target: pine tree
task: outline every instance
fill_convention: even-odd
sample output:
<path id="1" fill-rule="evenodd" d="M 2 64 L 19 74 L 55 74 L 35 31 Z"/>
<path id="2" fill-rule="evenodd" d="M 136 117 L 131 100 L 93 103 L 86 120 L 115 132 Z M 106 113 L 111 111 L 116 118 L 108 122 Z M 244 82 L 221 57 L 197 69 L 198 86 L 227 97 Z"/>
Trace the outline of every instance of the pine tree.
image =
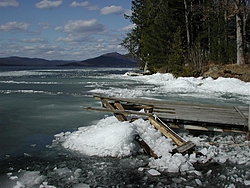
<path id="1" fill-rule="evenodd" d="M 176 24 L 178 20 L 184 20 L 179 16 L 181 15 L 177 5 L 179 5 L 182 1 L 150 0 L 133 0 L 132 3 L 132 9 L 133 13 L 131 17 L 126 17 L 137 26 L 128 34 L 127 33 L 127 37 L 123 40 L 122 44 L 131 54 L 135 55 L 140 58 L 143 64 L 147 63 L 150 70 L 154 72 L 158 69 L 169 64 L 168 59 L 169 53 L 170 55 L 173 39 L 173 35 L 176 31 L 179 24 Z M 169 7 L 172 6 L 173 8 Z"/>
<path id="2" fill-rule="evenodd" d="M 186 74 L 184 69 L 185 67 L 184 68 L 185 59 L 184 61 L 185 53 L 185 49 L 183 45 L 183 40 L 181 35 L 181 31 L 179 27 L 178 29 L 174 35 L 173 36 L 173 40 L 174 38 L 172 45 L 171 52 L 168 57 L 169 66 L 168 67 L 168 71 L 172 73 L 176 76 L 182 76 L 185 74 Z"/>
<path id="3" fill-rule="evenodd" d="M 177 75 L 190 74 L 202 74 L 205 68 L 207 62 L 222 63 L 229 63 L 236 62 L 236 53 L 238 64 L 244 64 L 244 55 L 249 49 L 250 36 L 248 31 L 250 27 L 250 4 L 248 0 L 223 0 L 219 1 L 209 0 L 204 1 L 196 0 L 189 1 L 187 0 L 132 0 L 132 16 L 124 16 L 135 24 L 135 28 L 126 36 L 121 44 L 128 50 L 130 54 L 137 56 L 141 61 L 141 66 L 148 64 L 149 69 L 154 72 L 163 67 L 168 71 Z"/>

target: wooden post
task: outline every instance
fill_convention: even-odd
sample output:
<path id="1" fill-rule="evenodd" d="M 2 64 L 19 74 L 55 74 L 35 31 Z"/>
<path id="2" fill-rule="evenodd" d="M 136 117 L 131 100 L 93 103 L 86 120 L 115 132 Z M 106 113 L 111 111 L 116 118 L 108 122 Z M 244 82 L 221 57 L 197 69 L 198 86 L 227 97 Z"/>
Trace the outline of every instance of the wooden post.
<path id="1" fill-rule="evenodd" d="M 250 141 L 250 104 L 249 106 L 249 110 L 248 114 L 249 112 L 248 119 L 248 128 L 247 137 L 247 141 Z"/>
<path id="2" fill-rule="evenodd" d="M 138 142 L 146 154 L 155 158 L 156 159 L 158 159 L 158 157 L 154 152 L 142 138 L 138 135 L 136 135 L 135 138 L 136 142 L 137 140 Z"/>
<path id="3" fill-rule="evenodd" d="M 124 108 L 120 102 L 116 101 L 114 104 L 115 107 L 119 110 L 123 110 L 124 112 Z M 125 116 L 125 117 L 129 115 L 125 113 L 123 113 L 121 114 Z"/>
<path id="4" fill-rule="evenodd" d="M 102 103 L 106 105 L 106 107 L 112 110 L 115 110 L 115 108 L 105 99 L 100 100 L 102 101 Z M 120 114 L 118 114 L 114 113 L 114 114 L 118 120 L 122 122 L 125 121 L 126 121 L 126 119 L 124 115 Z"/>

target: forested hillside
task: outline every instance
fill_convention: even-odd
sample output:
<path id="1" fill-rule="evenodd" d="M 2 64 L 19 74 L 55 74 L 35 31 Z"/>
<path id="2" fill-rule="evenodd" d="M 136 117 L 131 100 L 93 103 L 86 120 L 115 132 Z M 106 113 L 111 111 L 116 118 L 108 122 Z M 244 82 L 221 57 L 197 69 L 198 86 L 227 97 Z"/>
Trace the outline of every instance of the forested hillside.
<path id="1" fill-rule="evenodd" d="M 138 57 L 141 61 L 142 68 L 146 63 L 151 72 L 155 72 L 161 70 L 171 72 L 177 76 L 199 76 L 208 69 L 208 65 L 212 63 L 221 65 L 226 64 L 232 64 L 244 65 L 249 63 L 250 37 L 250 0 L 208 0 L 204 1 L 198 0 L 132 0 L 132 16 L 125 15 L 125 18 L 130 20 L 135 26 L 127 35 L 121 43 L 131 54 Z"/>

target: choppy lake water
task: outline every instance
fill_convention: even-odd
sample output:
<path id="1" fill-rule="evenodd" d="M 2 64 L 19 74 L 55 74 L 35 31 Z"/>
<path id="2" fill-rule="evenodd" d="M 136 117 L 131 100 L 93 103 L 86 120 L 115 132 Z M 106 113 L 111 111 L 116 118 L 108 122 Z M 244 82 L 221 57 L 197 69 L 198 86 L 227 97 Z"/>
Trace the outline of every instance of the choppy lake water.
<path id="1" fill-rule="evenodd" d="M 58 187 L 195 187 L 199 186 L 212 187 L 246 187 L 250 184 L 249 161 L 242 165 L 229 163 L 217 164 L 211 164 L 198 171 L 187 173 L 164 173 L 160 176 L 152 176 L 146 172 L 137 169 L 148 164 L 148 157 L 141 154 L 121 158 L 103 157 L 88 157 L 72 151 L 68 151 L 59 145 L 51 147 L 55 135 L 61 132 L 74 131 L 81 127 L 85 127 L 97 122 L 108 114 L 97 112 L 84 111 L 83 107 L 93 106 L 99 107 L 101 102 L 93 100 L 92 93 L 97 93 L 122 97 L 140 97 L 187 101 L 233 105 L 243 105 L 250 104 L 250 86 L 234 80 L 222 80 L 211 83 L 193 78 L 186 80 L 173 80 L 167 85 L 163 85 L 173 78 L 154 77 L 135 78 L 124 76 L 123 74 L 131 69 L 107 69 L 103 68 L 71 69 L 44 68 L 36 69 L 6 67 L 0 69 L 0 166 L 0 187 L 47 187 L 51 186 Z M 233 84 L 240 86 L 233 91 Z M 227 83 L 231 85 L 223 89 Z M 201 88 L 199 82 L 204 82 Z M 216 89 L 211 89 L 213 84 Z"/>

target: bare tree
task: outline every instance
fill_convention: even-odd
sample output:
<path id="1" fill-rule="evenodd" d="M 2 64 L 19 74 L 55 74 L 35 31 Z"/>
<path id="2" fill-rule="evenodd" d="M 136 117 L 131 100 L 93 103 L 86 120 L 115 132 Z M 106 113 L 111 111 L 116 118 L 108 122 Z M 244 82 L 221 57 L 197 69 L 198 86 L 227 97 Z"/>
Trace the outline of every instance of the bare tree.
<path id="1" fill-rule="evenodd" d="M 187 0 L 184 0 L 185 14 L 185 23 L 186 29 L 187 43 L 189 49 L 190 45 L 190 37 L 189 24 L 189 20 L 188 15 L 189 17 L 189 12 L 187 2 Z"/>
<path id="2" fill-rule="evenodd" d="M 241 12 L 242 12 L 245 1 L 243 0 L 244 1 L 239 0 L 235 0 L 234 3 L 235 10 L 236 22 L 236 32 L 237 50 L 237 64 L 240 65 L 244 65 L 245 63 L 244 53 L 243 36 L 243 31 L 242 27 L 243 25 L 243 21 L 241 16 Z"/>
<path id="3" fill-rule="evenodd" d="M 243 37 L 244 51 L 246 47 L 246 34 L 247 20 L 249 16 L 250 10 L 250 2 L 249 0 L 245 0 L 244 3 L 244 7 L 242 9 L 242 27 Z"/>

